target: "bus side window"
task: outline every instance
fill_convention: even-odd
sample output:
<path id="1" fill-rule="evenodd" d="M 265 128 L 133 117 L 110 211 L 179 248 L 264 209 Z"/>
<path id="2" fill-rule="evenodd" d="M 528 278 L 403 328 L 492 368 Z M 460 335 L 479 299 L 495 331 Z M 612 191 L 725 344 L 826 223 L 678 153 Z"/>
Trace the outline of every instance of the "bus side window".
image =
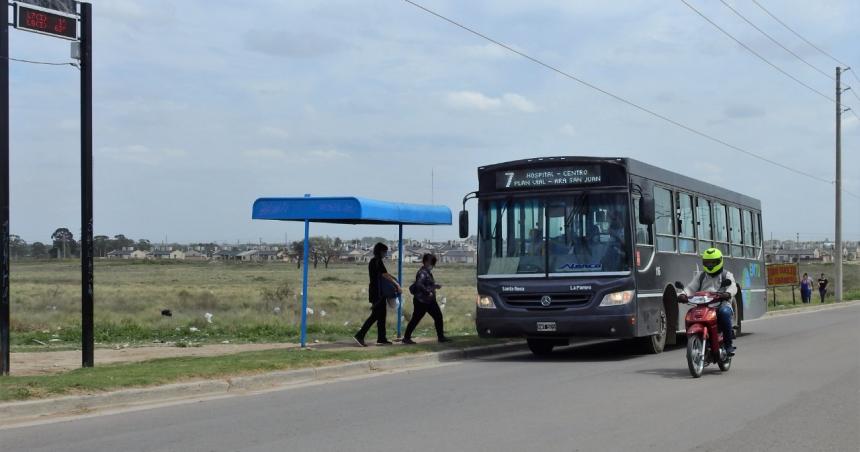
<path id="1" fill-rule="evenodd" d="M 695 241 L 694 218 L 693 213 L 692 196 L 685 193 L 678 193 L 676 198 L 677 200 L 677 218 L 679 241 L 679 248 L 681 253 L 693 254 L 696 252 Z"/>
<path id="2" fill-rule="evenodd" d="M 744 253 L 744 257 L 749 258 L 753 258 L 755 254 L 753 235 L 752 219 L 751 212 L 747 210 L 742 210 L 743 233 Z"/>
<path id="3" fill-rule="evenodd" d="M 727 214 L 725 205 L 718 203 L 714 203 L 714 207 L 713 224 L 715 236 L 715 247 L 721 250 L 725 255 L 729 255 L 728 237 Z"/>
<path id="4" fill-rule="evenodd" d="M 640 215 L 639 208 L 639 198 L 634 196 L 633 202 L 635 218 L 636 238 L 636 245 L 642 245 L 653 246 L 653 237 L 650 225 L 644 225 L 639 222 Z"/>
<path id="5" fill-rule="evenodd" d="M 655 227 L 657 235 L 657 251 L 676 252 L 674 218 L 675 218 L 671 192 L 663 187 L 654 187 L 655 209 L 656 215 Z"/>
<path id="6" fill-rule="evenodd" d="M 699 249 L 702 251 L 713 246 L 713 241 L 711 206 L 711 202 L 708 200 L 697 196 L 696 201 L 697 229 L 699 244 Z"/>
<path id="7" fill-rule="evenodd" d="M 740 209 L 731 205 L 729 208 L 729 225 L 730 227 L 729 232 L 731 244 L 731 255 L 735 257 L 743 257 L 742 236 L 742 231 Z"/>

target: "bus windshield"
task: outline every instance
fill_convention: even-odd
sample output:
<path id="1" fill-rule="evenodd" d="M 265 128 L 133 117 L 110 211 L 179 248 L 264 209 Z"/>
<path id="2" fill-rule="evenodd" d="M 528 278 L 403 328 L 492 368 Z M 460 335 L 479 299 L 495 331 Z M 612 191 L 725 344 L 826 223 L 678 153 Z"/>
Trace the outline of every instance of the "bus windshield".
<path id="1" fill-rule="evenodd" d="M 522 196 L 483 201 L 480 205 L 479 248 L 479 275 L 525 275 L 548 276 L 576 273 L 630 272 L 629 247 L 629 207 L 627 195 L 622 193 L 579 192 L 570 194 L 546 196 Z"/>

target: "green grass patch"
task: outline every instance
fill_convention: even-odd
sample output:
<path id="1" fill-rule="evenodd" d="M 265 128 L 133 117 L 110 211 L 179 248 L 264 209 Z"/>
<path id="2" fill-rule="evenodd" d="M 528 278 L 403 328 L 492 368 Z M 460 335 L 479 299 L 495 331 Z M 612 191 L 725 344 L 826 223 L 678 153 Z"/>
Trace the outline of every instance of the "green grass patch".
<path id="1" fill-rule="evenodd" d="M 470 346 L 491 344 L 498 341 L 484 340 L 474 337 L 458 337 L 450 344 L 423 344 L 412 346 L 399 346 L 358 348 L 349 350 L 312 350 L 288 349 L 248 352 L 212 357 L 165 358 L 135 363 L 102 365 L 94 368 L 80 369 L 58 374 L 34 376 L 12 376 L 0 378 L 0 401 L 8 401 L 115 390 L 124 388 L 153 386 L 198 379 L 210 379 L 292 369 L 323 366 L 338 363 L 390 357 L 401 355 L 462 348 Z"/>

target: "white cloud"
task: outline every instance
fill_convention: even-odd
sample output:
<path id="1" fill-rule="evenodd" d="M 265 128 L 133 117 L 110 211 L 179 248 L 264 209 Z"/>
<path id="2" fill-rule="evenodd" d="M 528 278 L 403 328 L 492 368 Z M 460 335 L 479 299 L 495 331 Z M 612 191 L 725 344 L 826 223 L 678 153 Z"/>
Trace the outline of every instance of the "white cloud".
<path id="1" fill-rule="evenodd" d="M 520 95 L 512 93 L 508 93 L 503 95 L 502 100 L 508 105 L 518 110 L 523 112 L 530 113 L 537 111 L 537 108 L 534 103 L 533 103 L 524 97 Z"/>
<path id="2" fill-rule="evenodd" d="M 523 96 L 515 93 L 507 93 L 498 98 L 488 96 L 476 91 L 458 91 L 446 93 L 445 100 L 448 105 L 456 109 L 489 111 L 507 108 L 529 113 L 537 111 L 537 107 L 533 103 Z"/>
<path id="3" fill-rule="evenodd" d="M 502 103 L 500 99 L 486 96 L 480 92 L 468 91 L 458 91 L 456 92 L 451 92 L 446 95 L 446 102 L 449 106 L 460 109 L 494 110 L 499 108 Z"/>
<path id="4" fill-rule="evenodd" d="M 566 123 L 559 128 L 559 132 L 564 135 L 572 137 L 577 135 L 577 132 L 573 125 L 569 123 Z"/>
<path id="5" fill-rule="evenodd" d="M 187 155 L 185 150 L 173 148 L 161 148 L 155 149 L 145 145 L 135 144 L 136 145 L 114 146 L 101 147 L 98 152 L 114 160 L 124 161 L 130 163 L 137 163 L 154 166 L 168 160 L 178 159 Z"/>
<path id="6" fill-rule="evenodd" d="M 289 138 L 290 134 L 287 129 L 279 126 L 269 125 L 259 126 L 258 131 L 261 135 L 278 138 Z"/>

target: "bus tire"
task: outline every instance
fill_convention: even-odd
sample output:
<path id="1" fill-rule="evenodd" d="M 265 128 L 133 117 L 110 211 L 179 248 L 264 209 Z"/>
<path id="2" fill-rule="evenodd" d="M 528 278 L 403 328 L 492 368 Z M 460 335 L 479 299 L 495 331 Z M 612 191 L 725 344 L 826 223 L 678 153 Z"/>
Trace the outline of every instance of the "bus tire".
<path id="1" fill-rule="evenodd" d="M 733 309 L 735 320 L 735 324 L 733 328 L 735 337 L 740 337 L 742 333 L 743 305 L 736 297 L 733 301 Z"/>
<path id="2" fill-rule="evenodd" d="M 649 336 L 639 338 L 640 346 L 641 350 L 646 354 L 659 354 L 664 350 L 668 333 L 668 325 L 667 316 L 665 308 L 661 304 L 661 308 L 659 312 L 658 327 L 657 333 Z"/>
<path id="3" fill-rule="evenodd" d="M 550 339 L 528 338 L 527 343 L 529 349 L 534 355 L 539 356 L 546 356 L 551 355 L 556 342 Z"/>

